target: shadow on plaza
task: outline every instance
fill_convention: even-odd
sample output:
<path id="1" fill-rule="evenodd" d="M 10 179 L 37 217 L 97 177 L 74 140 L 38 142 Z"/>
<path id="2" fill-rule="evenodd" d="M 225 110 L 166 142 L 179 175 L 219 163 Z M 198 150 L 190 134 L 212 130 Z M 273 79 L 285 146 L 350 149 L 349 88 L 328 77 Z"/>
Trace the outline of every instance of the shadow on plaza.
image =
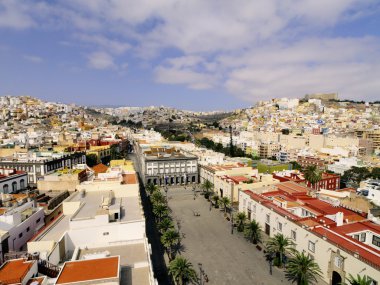
<path id="1" fill-rule="evenodd" d="M 172 284 L 171 280 L 168 275 L 168 270 L 165 261 L 164 256 L 165 252 L 163 247 L 160 241 L 160 237 L 152 210 L 151 202 L 147 196 L 143 183 L 140 176 L 139 172 L 137 172 L 140 186 L 140 192 L 143 208 L 145 214 L 146 220 L 146 234 L 152 250 L 152 261 L 154 273 L 157 280 L 159 284 Z"/>

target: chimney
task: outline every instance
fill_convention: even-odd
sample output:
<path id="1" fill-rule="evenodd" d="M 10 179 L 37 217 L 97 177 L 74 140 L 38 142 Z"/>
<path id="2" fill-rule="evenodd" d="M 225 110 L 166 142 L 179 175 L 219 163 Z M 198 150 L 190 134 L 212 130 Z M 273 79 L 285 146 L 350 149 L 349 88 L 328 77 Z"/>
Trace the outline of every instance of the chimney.
<path id="1" fill-rule="evenodd" d="M 337 214 L 336 212 L 336 216 L 335 220 L 338 227 L 339 226 L 343 225 L 343 220 L 344 216 L 343 212 L 338 212 Z"/>

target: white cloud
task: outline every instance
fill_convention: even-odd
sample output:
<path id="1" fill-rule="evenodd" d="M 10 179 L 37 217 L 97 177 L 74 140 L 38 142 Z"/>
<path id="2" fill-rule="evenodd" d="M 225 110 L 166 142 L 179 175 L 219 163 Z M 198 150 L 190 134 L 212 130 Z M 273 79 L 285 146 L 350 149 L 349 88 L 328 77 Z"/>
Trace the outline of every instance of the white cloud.
<path id="1" fill-rule="evenodd" d="M 116 69 L 117 67 L 112 57 L 108 54 L 104 52 L 93 52 L 95 53 L 91 53 L 88 57 L 88 65 L 92 68 L 101 70 L 110 69 Z"/>
<path id="2" fill-rule="evenodd" d="M 144 0 L 138 1 L 116 0 L 69 0 L 53 2 L 40 2 L 36 5 L 29 5 L 33 19 L 26 16 L 24 5 L 11 0 L 4 13 L 12 19 L 25 19 L 11 22 L 13 26 L 27 27 L 42 21 L 50 27 L 68 30 L 73 37 L 80 42 L 80 47 L 94 51 L 88 57 L 89 66 L 96 69 L 111 69 L 119 71 L 126 66 L 124 54 L 144 59 L 145 65 L 152 66 L 155 82 L 170 84 L 182 84 L 194 89 L 203 89 L 223 87 L 234 95 L 252 102 L 259 99 L 284 96 L 301 96 L 305 93 L 335 91 L 352 98 L 375 98 L 378 94 L 379 62 L 380 50 L 379 37 L 336 38 L 329 30 L 336 25 L 366 16 L 376 10 L 378 0 L 240 0 L 195 0 L 189 1 L 167 0 Z M 312 35 L 331 35 L 320 38 Z M 0 28 L 4 21 L 0 18 Z"/>
<path id="3" fill-rule="evenodd" d="M 75 38 L 87 43 L 95 45 L 95 46 L 103 48 L 105 51 L 110 52 L 116 54 L 122 54 L 132 46 L 129 43 L 116 40 L 112 40 L 103 36 L 99 35 L 77 34 Z"/>
<path id="4" fill-rule="evenodd" d="M 287 96 L 292 97 L 299 97 L 308 93 L 323 92 L 337 92 L 345 97 L 357 99 L 364 98 L 372 101 L 378 97 L 380 70 L 380 40 L 373 38 L 349 38 L 345 39 L 324 39 L 320 40 L 312 39 L 301 41 L 288 46 L 275 45 L 260 49 L 250 51 L 235 61 L 233 57 L 220 58 L 221 64 L 229 67 L 230 71 L 224 84 L 228 91 L 248 101 L 254 102 L 259 99 Z"/>
<path id="5" fill-rule="evenodd" d="M 23 55 L 23 58 L 33 63 L 40 63 L 44 60 L 41 57 L 33 55 Z"/>
<path id="6" fill-rule="evenodd" d="M 24 29 L 29 28 L 34 26 L 35 24 L 34 20 L 29 16 L 27 12 L 29 6 L 24 3 L 19 3 L 22 1 L 12 0 L 8 0 L 0 2 L 0 27 L 7 28 L 20 29 Z"/>

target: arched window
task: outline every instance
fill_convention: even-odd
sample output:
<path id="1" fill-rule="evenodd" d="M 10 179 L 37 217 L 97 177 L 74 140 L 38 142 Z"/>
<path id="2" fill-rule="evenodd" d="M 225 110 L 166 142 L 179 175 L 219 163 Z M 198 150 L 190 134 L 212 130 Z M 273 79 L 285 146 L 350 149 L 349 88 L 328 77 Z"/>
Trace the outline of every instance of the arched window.
<path id="1" fill-rule="evenodd" d="M 17 182 L 13 182 L 12 185 L 12 192 L 16 192 L 17 190 Z"/>
<path id="2" fill-rule="evenodd" d="M 22 179 L 20 181 L 20 189 L 24 189 L 25 187 L 25 181 L 26 180 Z"/>
<path id="3" fill-rule="evenodd" d="M 5 184 L 3 187 L 3 192 L 4 194 L 8 194 L 9 188 L 8 184 Z"/>

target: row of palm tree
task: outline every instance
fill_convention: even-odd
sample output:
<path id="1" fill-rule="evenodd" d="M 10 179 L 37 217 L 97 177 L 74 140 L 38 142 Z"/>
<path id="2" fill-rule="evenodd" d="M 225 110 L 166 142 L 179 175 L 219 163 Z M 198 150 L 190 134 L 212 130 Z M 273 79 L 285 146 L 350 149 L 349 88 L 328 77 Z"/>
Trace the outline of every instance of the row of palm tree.
<path id="1" fill-rule="evenodd" d="M 175 285 L 184 285 L 198 281 L 196 272 L 194 269 L 192 264 L 182 256 L 178 255 L 180 248 L 181 237 L 179 232 L 175 228 L 167 203 L 167 201 L 165 197 L 156 185 L 148 184 L 146 188 L 152 205 L 152 209 L 157 225 L 158 230 L 161 236 L 161 242 L 169 259 L 169 273 L 173 278 Z"/>

